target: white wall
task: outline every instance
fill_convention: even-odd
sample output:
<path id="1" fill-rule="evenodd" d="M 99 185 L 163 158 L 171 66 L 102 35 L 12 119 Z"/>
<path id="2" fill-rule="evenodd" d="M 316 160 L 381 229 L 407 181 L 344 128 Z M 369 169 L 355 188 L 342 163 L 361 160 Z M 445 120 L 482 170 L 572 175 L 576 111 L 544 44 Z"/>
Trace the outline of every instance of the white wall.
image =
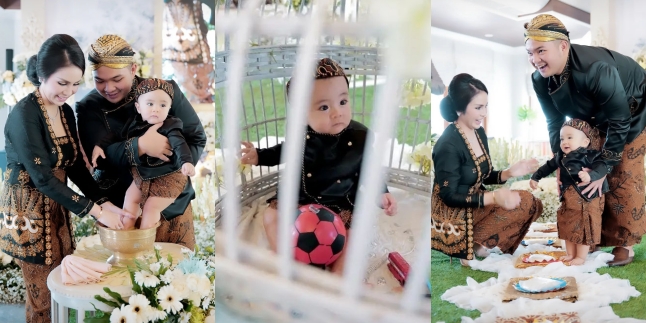
<path id="1" fill-rule="evenodd" d="M 515 48 L 459 34 L 436 28 L 432 28 L 432 60 L 442 80 L 448 85 L 455 75 L 461 73 L 468 73 L 480 80 L 486 85 L 489 92 L 488 136 L 493 137 L 516 138 L 520 136 L 516 110 L 521 106 L 530 102 L 527 90 L 531 90 L 531 81 L 528 76 L 531 67 L 527 61 L 525 49 L 521 47 Z M 434 105 L 434 110 L 439 109 L 439 105 Z M 435 119 L 436 114 L 432 114 Z"/>
<path id="2" fill-rule="evenodd" d="M 15 46 L 16 44 L 16 26 L 17 16 L 19 16 L 19 10 L 5 10 L 0 8 L 0 30 L 3 32 L 0 32 L 0 71 L 4 71 L 6 68 L 5 64 L 6 60 L 6 49 L 14 49 L 14 55 L 16 52 Z"/>
<path id="3" fill-rule="evenodd" d="M 641 41 L 646 43 L 646 19 L 643 18 L 646 16 L 646 3 L 642 0 L 624 0 L 620 1 L 611 1 L 614 8 L 614 16 L 610 16 L 610 21 L 614 26 L 609 37 L 615 40 L 615 44 L 616 48 L 611 48 L 625 55 L 632 56 L 636 49 L 637 43 Z"/>

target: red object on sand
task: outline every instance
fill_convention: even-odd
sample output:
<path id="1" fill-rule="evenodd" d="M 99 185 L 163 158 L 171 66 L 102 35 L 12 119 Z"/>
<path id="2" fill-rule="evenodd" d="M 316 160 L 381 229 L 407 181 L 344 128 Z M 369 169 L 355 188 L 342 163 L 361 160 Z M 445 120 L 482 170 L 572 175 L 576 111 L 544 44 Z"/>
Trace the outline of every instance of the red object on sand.
<path id="1" fill-rule="evenodd" d="M 401 286 L 404 286 L 410 269 L 410 265 L 406 261 L 398 252 L 392 252 L 388 254 L 388 262 L 387 267 L 393 275 L 399 282 Z"/>

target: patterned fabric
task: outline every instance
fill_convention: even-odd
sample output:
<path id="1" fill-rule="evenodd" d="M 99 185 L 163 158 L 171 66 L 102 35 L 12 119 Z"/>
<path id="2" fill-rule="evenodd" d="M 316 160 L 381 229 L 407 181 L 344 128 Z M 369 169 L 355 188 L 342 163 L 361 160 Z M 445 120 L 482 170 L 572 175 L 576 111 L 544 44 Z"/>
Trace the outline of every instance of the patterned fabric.
<path id="1" fill-rule="evenodd" d="M 513 254 L 529 230 L 530 225 L 542 214 L 543 208 L 542 202 L 527 191 L 516 191 L 520 194 L 521 201 L 519 206 L 512 210 L 506 210 L 496 204 L 473 210 L 473 240 L 477 243 L 491 249 L 498 246 L 503 253 Z"/>
<path id="2" fill-rule="evenodd" d="M 170 198 L 175 199 L 182 193 L 188 181 L 188 177 L 180 172 L 182 171 L 176 171 L 172 173 L 149 180 L 142 180 L 137 171 L 133 169 L 132 173 L 135 184 L 141 192 L 142 196 L 140 205 L 142 209 L 145 204 L 148 197 L 153 197 Z"/>
<path id="3" fill-rule="evenodd" d="M 546 42 L 556 40 L 564 40 L 569 41 L 569 33 L 560 20 L 551 15 L 546 14 L 542 14 L 533 18 L 529 23 L 525 23 L 524 28 L 526 29 L 525 34 L 525 41 L 531 39 L 542 42 Z"/>
<path id="4" fill-rule="evenodd" d="M 135 101 L 142 95 L 156 90 L 161 90 L 165 92 L 169 95 L 172 101 L 174 94 L 174 90 L 171 84 L 161 79 L 153 78 L 148 79 L 143 79 L 137 86 L 135 93 Z"/>
<path id="5" fill-rule="evenodd" d="M 563 192 L 563 199 L 557 213 L 558 234 L 559 238 L 576 244 L 583 245 L 593 246 L 600 243 L 601 235 L 601 221 L 605 203 L 604 202 L 605 198 L 604 194 L 587 202 L 572 185 Z"/>
<path id="6" fill-rule="evenodd" d="M 3 184 L 0 190 L 0 250 L 18 259 L 37 264 L 52 265 L 52 223 L 61 220 L 55 218 L 54 213 L 58 212 L 51 203 L 56 201 L 56 208 L 63 208 L 81 217 L 86 215 L 96 203 L 101 204 L 106 200 L 104 193 L 99 189 L 85 165 L 77 141 L 76 124 L 71 107 L 66 104 L 60 107 L 60 117 L 66 136 L 57 136 L 52 127 L 52 123 L 37 90 L 21 100 L 10 113 L 5 128 L 7 163 Z M 82 196 L 67 186 L 67 182 L 68 178 L 83 192 Z"/>
<path id="7" fill-rule="evenodd" d="M 129 44 L 122 38 L 116 35 L 107 34 L 100 37 L 92 44 L 90 46 L 88 53 L 88 60 L 93 70 L 96 70 L 102 66 L 104 66 L 115 69 L 125 68 L 134 63 L 133 57 L 135 53 Z"/>
<path id="8" fill-rule="evenodd" d="M 315 72 L 314 77 L 316 80 L 320 79 L 324 79 L 334 77 L 343 76 L 348 84 L 349 86 L 349 81 L 345 73 L 343 68 L 335 61 L 329 58 L 323 58 L 317 63 Z M 286 92 L 289 96 L 289 91 L 292 79 L 287 82 L 286 87 Z"/>
<path id="9" fill-rule="evenodd" d="M 569 120 L 565 121 L 562 127 L 568 126 L 576 129 L 583 132 L 590 140 L 590 145 L 588 149 L 601 150 L 600 137 L 598 129 L 591 127 L 588 123 L 584 121 L 579 119 L 574 118 Z"/>
<path id="10" fill-rule="evenodd" d="M 162 215 L 161 220 L 161 224 L 158 228 L 156 234 L 156 242 L 162 242 L 179 244 L 193 251 L 195 246 L 194 221 L 192 206 L 189 204 L 184 213 L 167 221 Z"/>
<path id="11" fill-rule="evenodd" d="M 635 140 L 625 146 L 623 155 L 619 163 L 607 177 L 610 188 L 610 192 L 605 195 L 605 207 L 602 219 L 601 246 L 629 246 L 639 244 L 642 237 L 646 232 L 645 200 L 644 183 L 645 174 L 644 169 L 644 156 L 646 152 L 646 133 L 642 132 Z"/>
<path id="12" fill-rule="evenodd" d="M 68 225 L 69 213 L 63 209 L 60 205 L 55 202 L 50 200 L 49 206 L 51 210 L 52 219 L 50 227 L 52 234 L 48 236 L 52 247 L 50 251 L 50 259 L 53 261 L 49 264 L 36 264 L 20 260 L 16 261 L 21 268 L 26 289 L 26 299 L 25 306 L 27 323 L 47 323 L 52 322 L 51 317 L 51 297 L 50 292 L 47 286 L 47 278 L 50 272 L 55 268 L 60 265 L 64 257 L 73 253 L 74 248 L 70 226 Z"/>

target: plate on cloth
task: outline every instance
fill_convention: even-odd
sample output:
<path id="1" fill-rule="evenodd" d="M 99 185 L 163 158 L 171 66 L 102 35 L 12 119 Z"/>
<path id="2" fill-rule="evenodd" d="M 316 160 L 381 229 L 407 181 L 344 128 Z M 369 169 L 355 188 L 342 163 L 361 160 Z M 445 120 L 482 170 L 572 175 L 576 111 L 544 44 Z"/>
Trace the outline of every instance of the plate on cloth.
<path id="1" fill-rule="evenodd" d="M 529 279 L 520 281 L 513 285 L 515 289 L 521 292 L 526 293 L 542 293 L 555 291 L 560 290 L 566 287 L 568 283 L 564 280 L 559 278 L 550 278 L 537 277 Z"/>
<path id="2" fill-rule="evenodd" d="M 525 255 L 521 260 L 525 263 L 548 263 L 560 261 L 558 259 L 553 256 L 545 254 L 528 254 L 530 255 Z"/>
<path id="3" fill-rule="evenodd" d="M 522 240 L 521 243 L 523 246 L 527 246 L 531 244 L 540 244 L 550 246 L 554 244 L 554 240 L 550 239 L 528 239 L 526 240 Z"/>
<path id="4" fill-rule="evenodd" d="M 517 258 L 516 257 L 515 268 L 526 268 L 534 266 L 546 266 L 549 264 L 556 262 L 560 262 L 558 259 L 561 257 L 568 255 L 565 251 L 557 250 L 559 251 L 539 251 L 527 253 L 523 254 Z M 526 262 L 532 254 L 541 254 L 550 256 L 556 260 L 550 261 L 530 262 Z"/>
<path id="5" fill-rule="evenodd" d="M 557 232 L 557 227 L 556 223 L 535 223 L 530 226 L 531 231 L 532 230 L 538 232 L 542 232 L 546 233 L 551 232 Z"/>
<path id="6" fill-rule="evenodd" d="M 497 317 L 495 323 L 525 323 L 548 322 L 571 323 L 583 323 L 576 312 L 570 312 L 568 313 L 551 314 L 543 315 L 530 315 L 518 317 L 508 318 L 503 318 Z"/>
<path id="7" fill-rule="evenodd" d="M 526 298 L 535 300 L 559 299 L 564 301 L 573 303 L 578 300 L 578 286 L 575 278 L 570 276 L 564 277 L 553 277 L 564 281 L 567 283 L 564 288 L 557 290 L 539 293 L 529 293 L 520 291 L 516 289 L 515 285 L 521 281 L 530 279 L 533 277 L 515 277 L 510 279 L 508 284 L 502 295 L 502 302 L 506 303 L 521 298 Z M 516 322 L 515 320 L 510 322 Z M 518 322 L 524 322 L 523 320 Z"/>

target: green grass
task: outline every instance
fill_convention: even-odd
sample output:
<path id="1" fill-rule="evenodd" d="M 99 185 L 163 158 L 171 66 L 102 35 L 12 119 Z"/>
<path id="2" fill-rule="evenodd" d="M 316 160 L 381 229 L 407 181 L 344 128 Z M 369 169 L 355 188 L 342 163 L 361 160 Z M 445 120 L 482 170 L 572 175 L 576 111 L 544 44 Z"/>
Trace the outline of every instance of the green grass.
<path id="1" fill-rule="evenodd" d="M 266 136 L 284 136 L 285 124 L 284 120 L 278 121 L 272 121 L 265 124 L 262 121 L 277 118 L 286 118 L 286 103 L 283 85 L 276 80 L 266 80 L 245 82 L 243 86 L 243 104 L 245 108 L 242 114 L 242 119 L 240 124 L 242 128 L 241 140 L 256 141 Z M 413 109 L 401 108 L 397 125 L 397 138 L 400 143 L 404 142 L 409 145 L 416 145 L 430 140 L 430 105 L 426 105 Z M 357 88 L 350 89 L 350 101 L 354 114 L 354 119 L 370 127 L 371 121 L 371 114 L 373 109 L 375 89 L 369 80 L 365 89 L 361 86 L 364 82 L 356 81 Z M 223 123 L 223 105 L 225 104 L 224 89 L 216 91 L 215 100 L 217 122 Z M 216 139 L 222 129 L 220 124 L 216 129 Z M 216 140 L 216 147 L 220 147 Z"/>
<path id="2" fill-rule="evenodd" d="M 479 283 L 483 282 L 492 277 L 497 277 L 497 273 L 493 273 L 473 270 L 469 268 L 461 266 L 458 259 L 453 259 L 453 263 L 449 264 L 449 257 L 439 252 L 432 250 L 432 265 L 431 281 L 432 287 L 432 322 L 444 321 L 447 323 L 460 322 L 462 315 L 477 319 L 481 314 L 478 310 L 469 311 L 459 308 L 451 303 L 441 300 L 441 295 L 451 287 L 466 285 L 466 278 L 471 277 Z M 643 309 L 646 302 L 646 282 L 643 278 L 643 266 L 646 259 L 646 236 L 640 245 L 635 246 L 635 258 L 633 263 L 626 266 L 613 268 L 605 267 L 598 270 L 599 275 L 608 273 L 612 278 L 629 279 L 631 284 L 643 295 L 618 304 L 610 304 L 616 314 L 623 318 L 629 318 L 646 319 L 646 313 Z M 602 248 L 607 252 L 611 252 L 612 248 Z"/>

